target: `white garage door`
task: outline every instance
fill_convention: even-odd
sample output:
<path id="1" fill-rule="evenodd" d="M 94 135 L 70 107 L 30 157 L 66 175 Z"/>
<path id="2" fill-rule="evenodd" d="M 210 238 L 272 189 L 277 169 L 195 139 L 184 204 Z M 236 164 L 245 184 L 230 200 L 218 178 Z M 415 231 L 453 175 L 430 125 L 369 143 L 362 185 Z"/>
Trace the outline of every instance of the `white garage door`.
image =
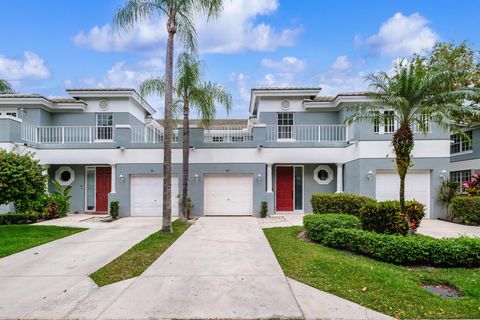
<path id="1" fill-rule="evenodd" d="M 154 175 L 133 175 L 131 178 L 131 216 L 162 216 L 163 208 L 163 177 Z M 178 177 L 172 177 L 172 216 L 178 216 Z"/>
<path id="2" fill-rule="evenodd" d="M 426 206 L 425 218 L 430 218 L 430 171 L 412 171 L 407 174 L 405 184 L 405 196 L 406 200 L 412 200 L 414 199 L 420 202 Z M 377 172 L 376 177 L 376 199 L 381 201 L 386 200 L 398 200 L 399 196 L 399 175 L 395 172 Z"/>
<path id="3" fill-rule="evenodd" d="M 204 188 L 204 209 L 205 215 L 252 215 L 253 211 L 253 176 L 250 174 L 211 174 L 209 175 L 205 175 Z"/>

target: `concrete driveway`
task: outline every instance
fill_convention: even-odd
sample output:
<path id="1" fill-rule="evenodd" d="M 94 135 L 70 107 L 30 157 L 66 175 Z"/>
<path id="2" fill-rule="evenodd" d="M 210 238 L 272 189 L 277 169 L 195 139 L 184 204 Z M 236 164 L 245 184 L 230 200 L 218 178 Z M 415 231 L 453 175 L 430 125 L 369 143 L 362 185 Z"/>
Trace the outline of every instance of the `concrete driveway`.
<path id="1" fill-rule="evenodd" d="M 181 237 L 108 308 L 101 314 L 100 319 L 160 319 L 181 318 L 185 319 L 200 318 L 216 319 L 221 318 L 251 319 L 264 318 L 301 318 L 302 314 L 288 283 L 256 219 L 247 217 L 210 217 L 200 219 Z"/>
<path id="2" fill-rule="evenodd" d="M 92 288 L 96 287 L 88 275 L 106 264 L 161 227 L 161 218 L 126 218 L 110 223 L 101 223 L 96 220 L 90 216 L 72 216 L 67 218 L 50 221 L 44 224 L 67 225 L 91 228 L 89 230 L 55 241 L 0 259 L 0 318 L 8 319 L 17 318 L 42 318 L 49 319 L 56 318 L 56 313 L 52 313 L 52 309 L 65 295 L 74 301 L 80 298 L 79 294 L 85 294 L 85 287 Z M 42 312 L 48 305 L 50 312 Z"/>

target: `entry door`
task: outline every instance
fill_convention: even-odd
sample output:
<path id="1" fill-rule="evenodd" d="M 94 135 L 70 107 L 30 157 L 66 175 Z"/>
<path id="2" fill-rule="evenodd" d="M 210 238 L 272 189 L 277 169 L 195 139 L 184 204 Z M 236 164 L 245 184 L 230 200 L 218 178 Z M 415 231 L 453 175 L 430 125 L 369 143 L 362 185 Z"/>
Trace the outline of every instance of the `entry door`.
<path id="1" fill-rule="evenodd" d="M 96 211 L 101 211 L 105 212 L 108 211 L 108 195 L 111 191 L 111 167 L 97 167 L 96 170 Z"/>
<path id="2" fill-rule="evenodd" d="M 277 166 L 276 169 L 276 211 L 293 211 L 294 195 L 294 186 L 293 182 L 294 174 L 294 166 Z"/>

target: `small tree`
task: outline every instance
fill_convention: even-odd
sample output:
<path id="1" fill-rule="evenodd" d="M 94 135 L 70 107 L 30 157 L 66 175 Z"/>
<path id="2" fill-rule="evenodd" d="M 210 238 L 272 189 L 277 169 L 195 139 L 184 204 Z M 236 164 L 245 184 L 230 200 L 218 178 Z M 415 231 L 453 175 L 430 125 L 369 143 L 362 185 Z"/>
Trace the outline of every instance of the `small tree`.
<path id="1" fill-rule="evenodd" d="M 28 203 L 37 200 L 45 193 L 47 177 L 44 173 L 45 167 L 33 158 L 33 154 L 29 153 L 23 155 L 19 155 L 13 152 L 8 152 L 4 150 L 0 150 L 0 204 L 14 203 L 16 207 L 28 207 Z"/>
<path id="2" fill-rule="evenodd" d="M 447 179 L 443 181 L 438 193 L 438 199 L 444 204 L 447 217 L 447 218 L 450 222 L 452 219 L 450 208 L 452 200 L 458 193 L 459 186 L 458 182 L 457 182 L 453 180 Z"/>
<path id="3" fill-rule="evenodd" d="M 14 93 L 14 91 L 10 83 L 5 80 L 0 79 L 0 94 L 9 94 Z"/>

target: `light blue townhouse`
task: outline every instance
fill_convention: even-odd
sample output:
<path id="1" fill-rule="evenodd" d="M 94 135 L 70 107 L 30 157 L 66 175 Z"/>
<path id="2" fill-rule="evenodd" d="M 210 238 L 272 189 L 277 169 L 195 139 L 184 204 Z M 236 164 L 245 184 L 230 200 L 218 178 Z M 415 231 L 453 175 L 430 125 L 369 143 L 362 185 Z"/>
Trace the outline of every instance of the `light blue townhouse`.
<path id="1" fill-rule="evenodd" d="M 311 213 L 310 196 L 317 193 L 349 193 L 365 195 L 380 200 L 397 199 L 399 183 L 394 167 L 394 156 L 391 146 L 392 134 L 396 128 L 396 122 L 388 117 L 383 123 L 360 122 L 347 126 L 343 122 L 349 114 L 348 106 L 366 100 L 362 93 L 346 93 L 335 96 L 321 96 L 321 88 L 253 88 L 251 92 L 248 119 L 217 119 L 211 128 L 203 129 L 196 120 L 191 123 L 190 170 L 189 192 L 194 206 L 192 211 L 194 215 L 258 215 L 261 201 L 268 201 L 269 213 Z M 133 89 L 67 89 L 68 98 L 49 98 L 41 95 L 27 94 L 0 95 L 0 148 L 21 153 L 31 151 L 43 164 L 48 165 L 48 176 L 63 185 L 73 186 L 71 212 L 107 212 L 109 201 L 119 200 L 121 216 L 153 216 L 162 214 L 162 189 L 163 129 L 160 122 L 154 119 L 155 110 Z M 450 162 L 451 136 L 425 118 L 429 131 L 426 135 L 415 133 L 415 147 L 413 151 L 413 165 L 406 179 L 406 197 L 424 203 L 427 209 L 426 218 L 444 217 L 445 213 L 436 196 L 439 186 L 450 170 L 464 170 Z M 172 199 L 174 216 L 178 214 L 178 198 L 181 182 L 182 144 L 182 126 L 175 127 L 172 158 Z M 475 149 L 468 155 L 475 157 Z M 392 112 L 384 109 L 387 116 Z"/>

